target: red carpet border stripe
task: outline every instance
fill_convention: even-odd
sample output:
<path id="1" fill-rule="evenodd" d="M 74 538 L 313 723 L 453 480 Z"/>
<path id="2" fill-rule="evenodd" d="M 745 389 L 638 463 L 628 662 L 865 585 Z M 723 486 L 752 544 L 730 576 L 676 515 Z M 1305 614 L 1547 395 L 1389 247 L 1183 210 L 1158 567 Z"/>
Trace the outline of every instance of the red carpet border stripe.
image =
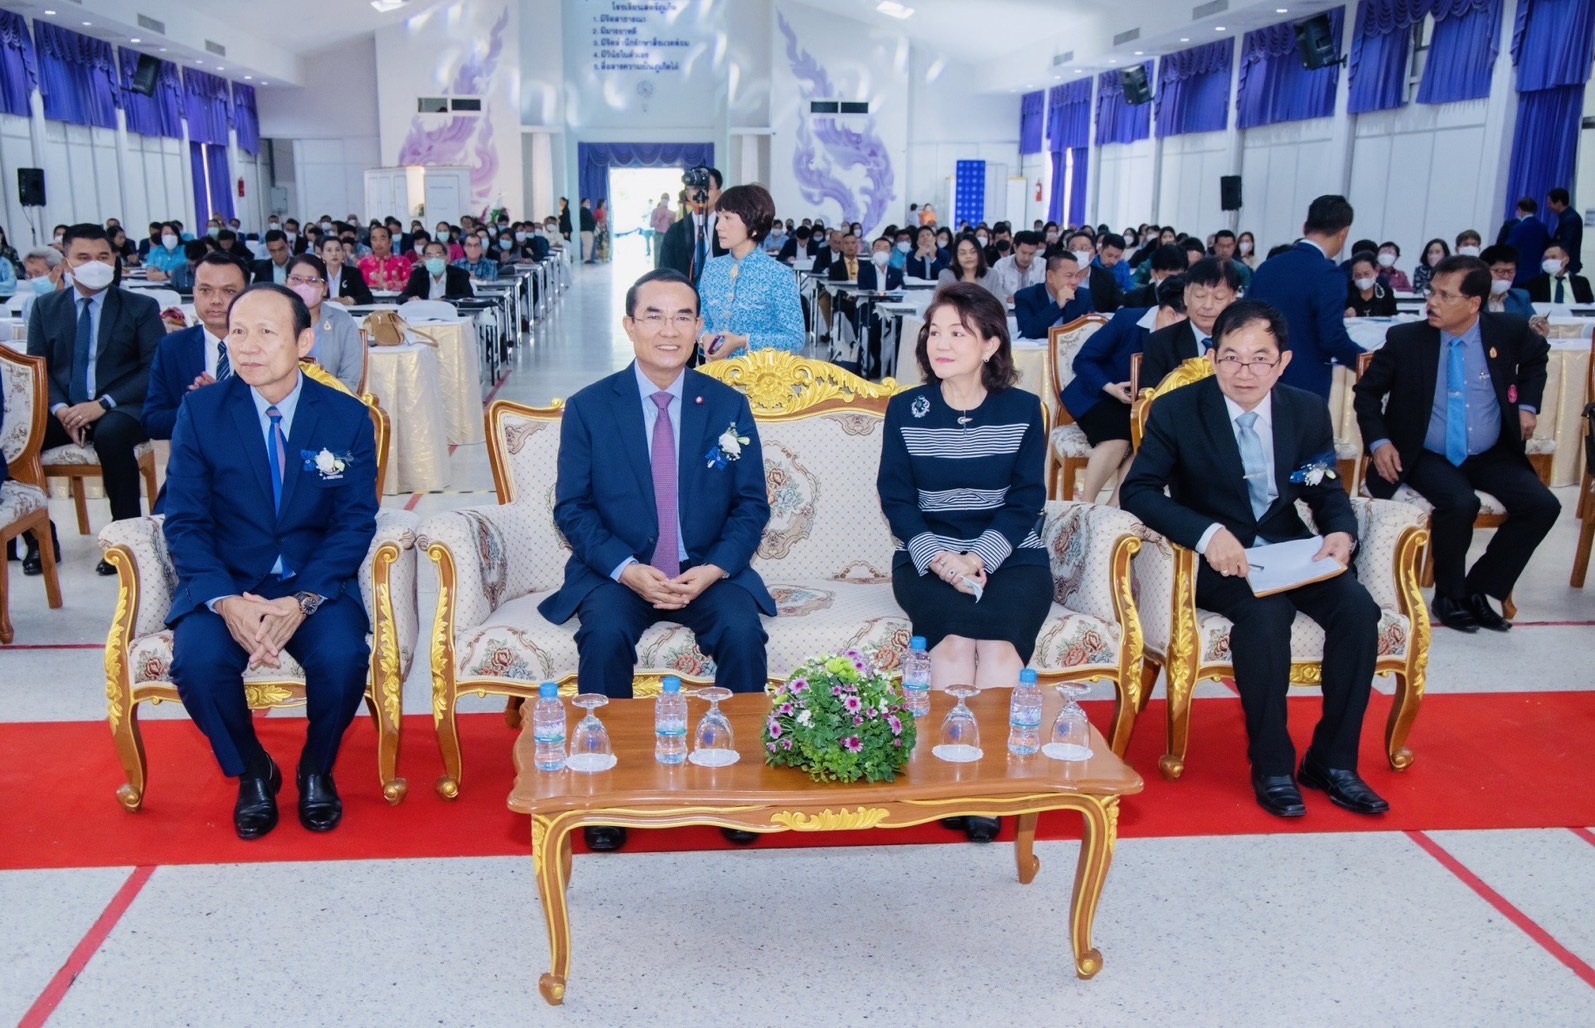
<path id="1" fill-rule="evenodd" d="M 98 951 L 154 872 L 154 866 L 137 866 L 110 901 L 102 913 L 19 1022 L 19 1028 L 38 1028 L 46 1023 L 79 975 Z"/>
<path id="2" fill-rule="evenodd" d="M 1406 835 L 1505 918 L 1569 969 L 1588 986 L 1595 988 L 1595 969 L 1565 947 L 1541 926 L 1486 883 L 1429 836 L 1422 831 L 1407 831 Z"/>
<path id="3" fill-rule="evenodd" d="M 1571 831 L 1577 836 L 1593 846 L 1595 846 L 1595 831 L 1585 828 L 1572 828 Z"/>

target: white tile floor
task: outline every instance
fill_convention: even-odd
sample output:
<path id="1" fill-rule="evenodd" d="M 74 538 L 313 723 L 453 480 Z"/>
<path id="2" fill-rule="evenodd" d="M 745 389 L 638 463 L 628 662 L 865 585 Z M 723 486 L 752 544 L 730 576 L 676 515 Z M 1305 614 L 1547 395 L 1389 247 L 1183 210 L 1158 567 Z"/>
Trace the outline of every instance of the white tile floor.
<path id="1" fill-rule="evenodd" d="M 52 1025 L 243 1025 L 732 1023 L 742 1025 L 963 1024 L 973 1022 L 1258 1024 L 1595 1025 L 1595 835 L 1561 828 L 1533 831 L 1338 834 L 1129 840 L 1121 842 L 1095 931 L 1106 969 L 1089 984 L 1073 978 L 1065 926 L 1074 844 L 1038 843 L 1044 871 L 1030 887 L 1016 885 L 1010 847 L 939 846 L 627 855 L 579 860 L 571 893 L 575 951 L 566 1007 L 546 1008 L 536 990 L 548 953 L 528 860 L 517 858 L 158 867 L 48 1017 Z M 1428 685 L 1435 693 L 1591 689 L 1595 592 L 1565 585 L 1574 535 L 1571 489 L 1560 491 L 1565 513 L 1518 588 L 1519 626 L 1507 636 L 1436 631 Z M 46 610 L 40 581 L 12 572 L 17 645 L 0 652 L 1 719 L 26 722 L 103 719 L 102 649 L 115 583 L 93 575 L 94 538 L 63 534 L 65 609 Z M 20 1020 L 76 950 L 133 868 L 0 872 L 0 935 L 12 941 L 0 969 L 0 1024 Z M 623 296 L 642 259 L 622 251 L 618 266 L 576 268 L 577 284 L 531 332 L 498 396 L 537 405 L 567 395 L 631 359 L 619 322 Z M 456 450 L 450 494 L 419 498 L 418 513 L 493 501 L 484 446 Z M 1419 844 L 1426 837 L 1505 904 L 1510 918 Z M 430 710 L 430 684 L 419 661 L 404 694 L 408 713 Z M 421 610 L 431 610 L 437 587 L 423 561 Z M 162 704 L 142 717 L 183 717 L 180 707 Z M 58 525 L 73 524 L 67 504 L 55 505 Z M 501 709 L 501 703 L 467 701 L 463 709 Z M 407 802 L 437 802 L 423 789 Z"/>

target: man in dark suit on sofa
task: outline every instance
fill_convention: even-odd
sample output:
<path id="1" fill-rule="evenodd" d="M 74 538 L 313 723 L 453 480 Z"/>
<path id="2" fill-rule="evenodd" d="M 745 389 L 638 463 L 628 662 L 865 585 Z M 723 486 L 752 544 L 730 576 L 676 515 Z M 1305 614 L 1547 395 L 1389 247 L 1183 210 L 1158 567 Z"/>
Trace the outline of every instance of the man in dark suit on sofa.
<path id="1" fill-rule="evenodd" d="M 627 293 L 624 327 L 635 348 L 634 364 L 577 392 L 567 403 L 562 421 L 554 519 L 572 550 L 562 586 L 539 605 L 541 615 L 557 625 L 578 617 L 579 676 L 585 690 L 622 698 L 631 696 L 637 643 L 648 626 L 663 619 L 687 626 L 718 667 L 717 683 L 738 692 L 760 692 L 767 682 L 766 634 L 759 615 L 775 616 L 775 602 L 750 564 L 770 515 L 758 434 L 745 396 L 686 367 L 702 329 L 697 292 L 680 272 L 663 268 L 643 275 Z M 625 841 L 622 829 L 588 829 L 588 843 L 596 849 L 616 849 Z"/>
<path id="2" fill-rule="evenodd" d="M 303 301 L 286 287 L 258 283 L 232 304 L 227 341 L 234 374 L 188 396 L 177 412 L 168 471 L 164 534 L 178 582 L 167 623 L 174 631 L 171 676 L 193 721 L 208 738 L 223 773 L 240 779 L 233 826 L 241 839 L 256 839 L 275 828 L 282 772 L 257 740 L 241 677 L 248 666 L 278 668 L 286 651 L 305 671 L 308 729 L 298 766 L 298 817 L 307 831 L 330 831 L 340 823 L 343 808 L 331 775 L 343 735 L 359 707 L 367 682 L 369 620 L 359 592 L 358 572 L 374 535 L 377 509 L 374 429 L 363 404 L 300 374 L 299 362 L 315 345 L 314 329 Z"/>
<path id="3" fill-rule="evenodd" d="M 1326 456 L 1333 468 L 1333 429 L 1327 406 L 1312 393 L 1279 382 L 1293 358 L 1284 317 L 1267 305 L 1243 299 L 1225 309 L 1214 326 L 1214 376 L 1159 397 L 1151 406 L 1144 440 L 1121 491 L 1122 507 L 1173 542 L 1201 553 L 1196 585 L 1196 604 L 1233 622 L 1230 646 L 1247 728 L 1253 787 L 1259 806 L 1278 817 L 1300 817 L 1306 809 L 1292 772 L 1296 753 L 1287 729 L 1291 626 L 1299 610 L 1324 628 L 1322 668 L 1323 714 L 1299 769 L 1300 784 L 1325 791 L 1333 803 L 1359 814 L 1380 814 L 1389 808 L 1357 775 L 1358 744 L 1376 662 L 1379 608 L 1350 568 L 1358 524 L 1342 484 L 1325 476 L 1310 484 L 1293 473 Z M 1294 506 L 1304 500 L 1323 539 L 1317 557 L 1332 557 L 1349 569 L 1331 578 L 1259 598 L 1251 589 L 1247 547 L 1312 537 Z"/>
<path id="4" fill-rule="evenodd" d="M 1532 437 L 1547 378 L 1549 345 L 1519 318 L 1480 312 L 1490 291 L 1490 271 L 1480 259 L 1453 256 L 1435 267 L 1425 321 L 1393 327 L 1355 389 L 1355 412 L 1371 459 L 1365 479 L 1373 496 L 1388 499 L 1403 482 L 1434 505 L 1430 520 L 1435 586 L 1433 609 L 1441 623 L 1461 631 L 1506 630 L 1511 626 L 1488 602 L 1505 599 L 1560 513 L 1560 504 L 1533 471 L 1525 452 L 1525 440 Z M 1470 570 L 1465 560 L 1480 506 L 1475 489 L 1494 495 L 1507 510 L 1507 521 L 1495 530 L 1485 552 Z"/>

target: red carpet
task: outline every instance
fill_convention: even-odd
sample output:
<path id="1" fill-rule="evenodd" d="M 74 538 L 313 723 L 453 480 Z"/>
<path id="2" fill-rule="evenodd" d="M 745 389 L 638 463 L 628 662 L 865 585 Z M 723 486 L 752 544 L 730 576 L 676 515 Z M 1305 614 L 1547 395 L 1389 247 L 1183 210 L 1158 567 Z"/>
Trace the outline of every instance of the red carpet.
<path id="1" fill-rule="evenodd" d="M 123 779 L 105 723 L 0 723 L 0 865 L 2 869 L 529 854 L 529 823 L 504 805 L 513 780 L 509 754 L 513 736 L 497 714 L 461 717 L 466 767 L 461 798 L 452 804 L 439 800 L 431 787 L 441 768 L 429 716 L 407 717 L 400 767 L 410 782 L 410 796 L 397 808 L 383 802 L 375 779 L 374 730 L 364 717 L 351 732 L 338 768 L 346 807 L 345 823 L 333 834 L 313 837 L 296 823 L 292 774 L 282 794 L 283 824 L 264 840 L 245 844 L 234 837 L 229 818 L 236 787 L 220 776 L 200 735 L 187 721 L 150 721 L 143 728 L 150 763 L 147 803 L 136 816 L 123 811 L 114 796 Z M 1125 799 L 1119 828 L 1123 837 L 1350 831 L 1574 827 L 1595 825 L 1595 791 L 1587 787 L 1589 740 L 1595 737 L 1595 692 L 1430 696 L 1410 740 L 1418 761 L 1405 774 L 1390 772 L 1382 757 L 1382 731 L 1390 700 L 1376 694 L 1364 729 L 1364 776 L 1393 804 L 1390 816 L 1365 819 L 1334 808 L 1321 794 L 1307 793 L 1309 816 L 1291 823 L 1269 817 L 1255 806 L 1248 787 L 1240 706 L 1234 699 L 1197 700 L 1186 774 L 1179 783 L 1164 783 L 1155 770 L 1165 742 L 1163 705 L 1154 701 L 1140 721 L 1129 758 L 1148 781 L 1145 793 Z M 962 841 L 935 824 L 905 831 L 767 835 L 759 846 L 865 845 Z M 633 833 L 628 852 L 728 848 L 714 828 Z M 259 730 L 268 748 L 289 767 L 302 742 L 303 722 L 296 718 L 262 718 Z M 1306 692 L 1291 701 L 1293 730 L 1302 747 L 1317 716 L 1319 698 Z M 1078 837 L 1078 818 L 1063 813 L 1043 816 L 1039 832 L 1046 838 Z M 1106 703 L 1086 704 L 1099 728 L 1109 719 Z"/>

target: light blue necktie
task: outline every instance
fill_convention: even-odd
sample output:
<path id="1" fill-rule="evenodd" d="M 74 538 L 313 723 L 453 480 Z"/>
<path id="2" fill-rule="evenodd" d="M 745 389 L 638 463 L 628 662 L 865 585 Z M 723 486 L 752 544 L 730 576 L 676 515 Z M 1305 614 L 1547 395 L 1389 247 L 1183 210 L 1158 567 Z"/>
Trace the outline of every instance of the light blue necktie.
<path id="1" fill-rule="evenodd" d="M 281 428 L 282 416 L 275 406 L 271 406 L 265 411 L 270 422 L 271 444 L 267 446 L 275 511 L 280 512 L 283 487 L 283 475 L 286 462 L 286 448 L 285 441 Z"/>
<path id="2" fill-rule="evenodd" d="M 1237 417 L 1239 451 L 1242 459 L 1248 493 L 1255 518 L 1260 520 L 1270 505 L 1273 476 L 1265 457 L 1261 441 L 1254 428 L 1258 415 L 1253 411 L 1244 413 Z"/>
<path id="3" fill-rule="evenodd" d="M 1463 350 L 1464 341 L 1459 337 L 1450 342 L 1447 357 L 1447 397 L 1445 447 L 1446 458 L 1454 465 L 1459 466 L 1468 458 L 1466 400 L 1466 371 Z"/>
<path id="4" fill-rule="evenodd" d="M 1211 338 L 1204 336 L 1200 336 L 1197 341 L 1198 345 L 1198 357 L 1206 356 L 1211 346 Z"/>

